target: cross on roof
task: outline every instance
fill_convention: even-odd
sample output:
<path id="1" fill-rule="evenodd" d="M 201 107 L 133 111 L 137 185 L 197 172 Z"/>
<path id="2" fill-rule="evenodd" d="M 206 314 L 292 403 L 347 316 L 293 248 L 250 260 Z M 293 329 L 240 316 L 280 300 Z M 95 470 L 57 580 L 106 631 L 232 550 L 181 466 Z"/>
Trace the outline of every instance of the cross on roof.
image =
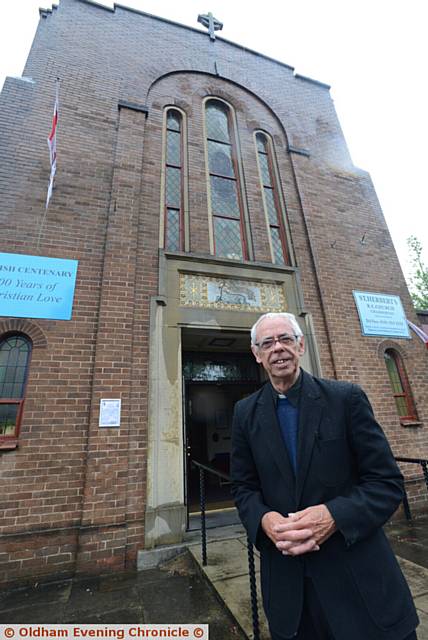
<path id="1" fill-rule="evenodd" d="M 223 25 L 220 21 L 213 17 L 212 13 L 210 11 L 207 15 L 198 14 L 198 22 L 200 23 L 209 30 L 210 39 L 214 41 L 215 39 L 215 31 L 223 29 Z"/>

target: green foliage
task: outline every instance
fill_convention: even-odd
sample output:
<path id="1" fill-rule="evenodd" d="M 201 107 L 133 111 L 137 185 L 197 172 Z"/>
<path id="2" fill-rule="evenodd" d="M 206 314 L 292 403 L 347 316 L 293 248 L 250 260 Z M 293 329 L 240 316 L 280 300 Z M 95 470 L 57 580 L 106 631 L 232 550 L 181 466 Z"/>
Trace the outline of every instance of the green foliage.
<path id="1" fill-rule="evenodd" d="M 428 267 L 423 264 L 422 257 L 423 246 L 416 236 L 410 236 L 407 240 L 407 244 L 409 248 L 413 271 L 412 275 L 410 278 L 410 292 L 415 309 L 428 310 Z"/>

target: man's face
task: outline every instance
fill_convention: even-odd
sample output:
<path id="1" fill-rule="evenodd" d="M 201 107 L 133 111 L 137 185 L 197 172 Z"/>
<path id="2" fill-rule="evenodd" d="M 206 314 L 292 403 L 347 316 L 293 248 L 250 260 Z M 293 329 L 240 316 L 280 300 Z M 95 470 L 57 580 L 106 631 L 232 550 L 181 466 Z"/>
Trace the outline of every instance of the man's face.
<path id="1" fill-rule="evenodd" d="M 258 363 L 262 364 L 274 386 L 291 386 L 297 378 L 299 373 L 299 361 L 304 352 L 304 338 L 303 337 L 290 344 L 282 344 L 276 340 L 269 350 L 265 351 L 253 344 L 252 349 L 253 353 Z M 288 320 L 281 318 L 272 319 L 268 318 L 261 322 L 257 328 L 256 341 L 259 344 L 268 339 L 273 339 L 288 333 L 292 337 L 295 332 Z"/>

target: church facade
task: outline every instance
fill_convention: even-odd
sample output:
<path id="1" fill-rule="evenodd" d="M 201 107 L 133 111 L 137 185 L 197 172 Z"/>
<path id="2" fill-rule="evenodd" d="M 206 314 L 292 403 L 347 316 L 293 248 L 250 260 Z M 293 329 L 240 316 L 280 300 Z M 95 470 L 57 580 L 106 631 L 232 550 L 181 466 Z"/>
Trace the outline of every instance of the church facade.
<path id="1" fill-rule="evenodd" d="M 249 329 L 262 312 L 286 310 L 296 314 L 306 339 L 305 368 L 316 375 L 356 382 L 366 390 L 396 456 L 428 457 L 427 349 L 417 336 L 363 331 L 357 292 L 381 316 L 397 303 L 410 321 L 419 324 L 369 175 L 352 164 L 327 85 L 296 74 L 293 68 L 212 34 L 119 6 L 109 10 L 89 0 L 61 0 L 59 7 L 43 12 L 22 78 L 7 78 L 0 100 L 1 127 L 0 346 L 0 454 L 2 492 L 1 583 L 8 584 L 46 576 L 118 570 L 135 566 L 138 551 L 181 541 L 197 504 L 197 477 L 192 460 L 227 471 L 230 448 L 230 425 L 234 402 L 255 390 L 263 380 L 249 352 Z M 49 268 L 49 258 L 78 262 L 71 318 L 43 317 L 43 310 L 54 293 L 39 300 L 37 269 L 46 271 L 54 291 L 59 272 Z M 46 147 L 57 77 L 59 81 L 59 115 L 55 187 L 46 214 L 45 205 L 50 166 Z M 426 508 L 426 491 L 419 467 L 402 464 L 411 508 Z M 209 508 L 230 507 L 226 487 L 216 479 L 208 481 Z M 40 316 L 8 312 L 11 294 L 19 304 L 28 295 L 41 311 Z M 23 267 L 16 256 L 30 256 L 39 267 Z M 15 294 L 5 292 L 13 280 Z"/>

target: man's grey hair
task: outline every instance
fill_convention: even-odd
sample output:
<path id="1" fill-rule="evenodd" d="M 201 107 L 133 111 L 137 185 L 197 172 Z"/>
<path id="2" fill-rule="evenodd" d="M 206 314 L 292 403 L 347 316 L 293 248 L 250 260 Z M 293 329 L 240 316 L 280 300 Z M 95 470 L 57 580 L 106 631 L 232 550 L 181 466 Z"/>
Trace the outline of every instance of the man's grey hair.
<path id="1" fill-rule="evenodd" d="M 299 338 L 303 336 L 303 333 L 300 327 L 294 314 L 289 313 L 285 312 L 271 312 L 261 315 L 251 329 L 251 345 L 256 345 L 256 339 L 257 329 L 260 323 L 266 319 L 276 319 L 281 318 L 289 322 L 293 330 L 295 335 L 299 337 Z"/>

